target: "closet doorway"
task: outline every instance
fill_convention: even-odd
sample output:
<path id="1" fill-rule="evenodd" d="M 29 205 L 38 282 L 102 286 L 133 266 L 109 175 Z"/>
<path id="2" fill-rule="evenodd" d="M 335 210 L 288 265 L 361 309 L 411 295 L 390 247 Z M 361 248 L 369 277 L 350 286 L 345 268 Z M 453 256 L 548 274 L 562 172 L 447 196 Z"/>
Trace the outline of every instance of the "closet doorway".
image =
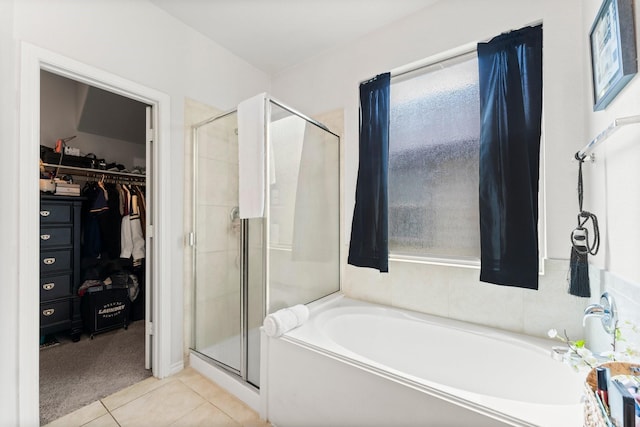
<path id="1" fill-rule="evenodd" d="M 73 229 L 77 216 L 71 202 L 67 210 L 67 221 L 55 215 L 37 214 L 41 209 L 41 199 L 38 179 L 41 144 L 41 73 L 46 72 L 73 80 L 147 104 L 144 121 L 147 125 L 144 161 L 145 169 L 144 189 L 147 212 L 145 216 L 145 305 L 142 323 L 146 364 L 156 378 L 163 378 L 182 368 L 182 360 L 172 361 L 172 349 L 171 313 L 176 310 L 170 300 L 171 290 L 172 262 L 159 262 L 159 259 L 171 260 L 172 250 L 168 243 L 169 218 L 159 216 L 159 211 L 169 212 L 171 206 L 169 196 L 161 197 L 161 191 L 170 187 L 168 178 L 158 174 L 163 169 L 168 170 L 170 155 L 169 144 L 159 145 L 163 141 L 169 141 L 170 125 L 169 96 L 165 94 L 24 42 L 21 47 L 20 125 L 20 170 L 18 178 L 22 195 L 18 208 L 22 212 L 18 224 L 20 243 L 18 250 L 20 277 L 18 287 L 19 296 L 18 349 L 20 364 L 18 369 L 19 397 L 19 419 L 21 424 L 36 425 L 39 420 L 39 367 L 40 351 L 37 345 L 42 317 L 40 288 L 43 258 L 40 256 L 42 235 L 54 233 L 41 233 L 42 216 L 54 221 L 48 226 Z M 73 265 L 75 253 L 67 249 L 67 258 L 63 257 L 65 266 Z M 78 326 L 72 314 L 70 335 L 73 339 Z M 68 302 L 67 310 L 75 313 L 75 302 Z M 104 363 L 108 370 L 109 363 L 117 364 L 117 359 Z M 76 231 L 69 231 L 70 236 L 75 240 Z M 92 178 L 102 179 L 102 173 Z M 65 135 L 58 139 L 67 139 L 70 135 Z M 62 310 L 62 317 L 70 314 Z M 51 315 L 58 310 L 48 310 Z M 70 169 L 74 174 L 81 171 Z M 83 363 L 80 356 L 76 362 Z M 65 175 L 74 175 L 67 170 Z M 80 344 L 71 342 L 70 346 Z M 65 243 L 74 247 L 74 243 Z"/>
<path id="2" fill-rule="evenodd" d="M 151 105 L 81 82 L 43 70 L 40 74 L 40 148 L 41 152 L 40 227 L 40 423 L 44 424 L 151 376 L 150 344 L 145 325 L 151 288 L 148 283 L 146 240 L 149 204 L 146 196 L 147 176 L 147 144 L 151 144 Z"/>

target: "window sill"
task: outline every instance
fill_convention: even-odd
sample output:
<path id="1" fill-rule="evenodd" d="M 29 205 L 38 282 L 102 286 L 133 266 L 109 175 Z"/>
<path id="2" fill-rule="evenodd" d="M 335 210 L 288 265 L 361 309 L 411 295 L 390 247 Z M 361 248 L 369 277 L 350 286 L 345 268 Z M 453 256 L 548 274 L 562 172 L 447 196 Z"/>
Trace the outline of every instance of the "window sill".
<path id="1" fill-rule="evenodd" d="M 458 258 L 436 257 L 417 256 L 401 254 L 389 254 L 389 261 L 398 262 L 423 264 L 455 267 L 464 268 L 480 269 L 480 259 L 474 258 Z"/>

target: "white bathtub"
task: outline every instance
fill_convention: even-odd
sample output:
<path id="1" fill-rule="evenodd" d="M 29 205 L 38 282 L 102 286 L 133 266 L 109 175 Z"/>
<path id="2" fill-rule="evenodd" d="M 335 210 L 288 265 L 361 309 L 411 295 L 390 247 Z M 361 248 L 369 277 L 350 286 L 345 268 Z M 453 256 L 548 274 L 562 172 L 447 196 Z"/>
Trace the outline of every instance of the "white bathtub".
<path id="1" fill-rule="evenodd" d="M 263 413 L 276 427 L 327 426 L 555 426 L 569 427 L 583 425 L 581 402 L 583 374 L 576 373 L 569 367 L 550 358 L 551 341 L 506 332 L 457 321 L 371 304 L 340 297 L 334 297 L 311 305 L 311 316 L 308 322 L 279 339 L 263 337 L 262 385 Z"/>

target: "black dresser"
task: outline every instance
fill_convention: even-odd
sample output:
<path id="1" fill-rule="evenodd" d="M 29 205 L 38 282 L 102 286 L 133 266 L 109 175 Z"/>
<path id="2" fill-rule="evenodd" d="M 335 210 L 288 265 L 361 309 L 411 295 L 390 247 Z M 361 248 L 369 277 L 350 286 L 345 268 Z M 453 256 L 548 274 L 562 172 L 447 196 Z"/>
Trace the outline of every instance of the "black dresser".
<path id="1" fill-rule="evenodd" d="M 79 341 L 82 330 L 82 323 L 80 307 L 80 298 L 77 294 L 80 283 L 80 255 L 81 211 L 83 198 L 47 195 L 41 195 L 40 209 L 40 336 L 69 330 L 73 341 Z"/>

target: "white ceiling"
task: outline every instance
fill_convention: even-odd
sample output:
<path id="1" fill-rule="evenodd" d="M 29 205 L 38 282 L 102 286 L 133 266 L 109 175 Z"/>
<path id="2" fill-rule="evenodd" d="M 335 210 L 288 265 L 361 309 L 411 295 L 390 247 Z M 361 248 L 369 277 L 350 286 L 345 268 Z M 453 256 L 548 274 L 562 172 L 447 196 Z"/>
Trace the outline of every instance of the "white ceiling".
<path id="1" fill-rule="evenodd" d="M 156 5 L 256 67 L 271 75 L 321 53 L 363 36 L 432 4 L 439 0 L 150 0 Z"/>

